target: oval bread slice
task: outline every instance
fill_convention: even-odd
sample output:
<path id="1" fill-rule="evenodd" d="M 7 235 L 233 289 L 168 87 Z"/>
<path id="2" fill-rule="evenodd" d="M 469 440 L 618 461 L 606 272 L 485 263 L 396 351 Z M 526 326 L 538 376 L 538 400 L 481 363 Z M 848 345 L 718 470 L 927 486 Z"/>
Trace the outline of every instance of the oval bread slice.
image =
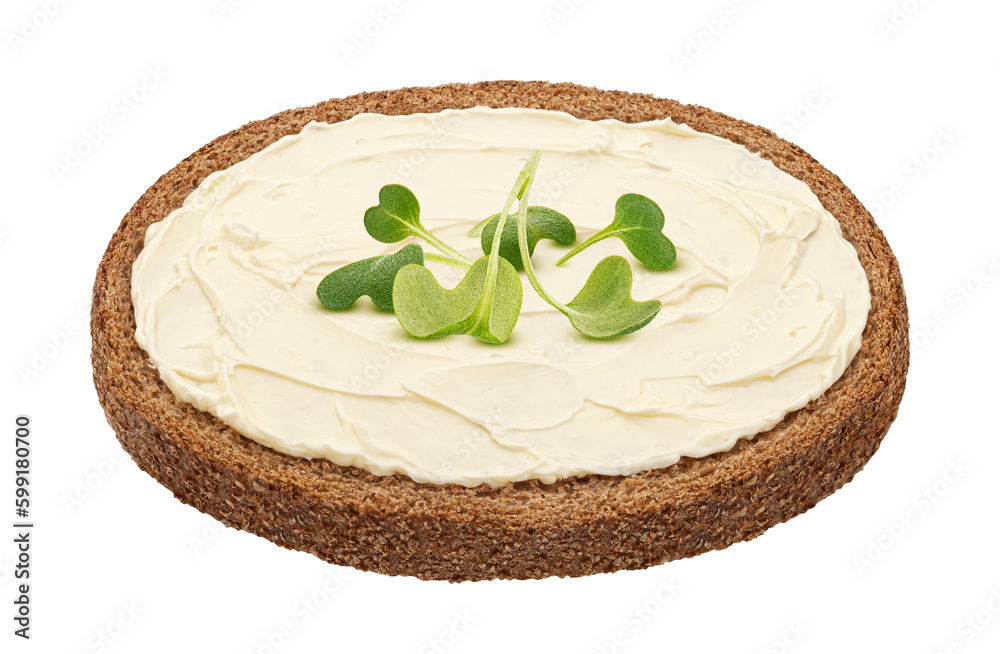
<path id="1" fill-rule="evenodd" d="M 450 581 L 582 575 L 651 566 L 745 541 L 808 509 L 852 479 L 874 453 L 896 414 L 904 388 L 909 356 L 907 309 L 898 263 L 871 216 L 841 180 L 799 148 L 765 129 L 701 107 L 645 95 L 603 90 L 562 83 L 499 81 L 366 93 L 286 111 L 246 125 L 210 142 L 168 172 L 146 191 L 120 223 L 99 266 L 93 292 L 91 333 L 94 379 L 98 395 L 118 439 L 139 466 L 185 502 L 232 527 L 255 533 L 287 548 L 306 551 L 332 563 L 388 574 Z M 742 145 L 808 185 L 841 224 L 845 238 L 853 244 L 870 282 L 872 305 L 860 350 L 844 374 L 826 393 L 764 433 L 739 441 L 730 451 L 628 476 L 592 475 L 545 484 L 528 480 L 493 489 L 419 483 L 401 475 L 377 476 L 360 469 L 286 455 L 247 439 L 214 417 L 176 399 L 135 341 L 130 289 L 132 265 L 142 247 L 146 228 L 171 212 L 209 174 L 237 163 L 283 136 L 298 132 L 308 121 L 339 122 L 361 112 L 405 114 L 477 106 L 555 109 L 588 120 L 611 118 L 633 123 L 666 117 Z"/>

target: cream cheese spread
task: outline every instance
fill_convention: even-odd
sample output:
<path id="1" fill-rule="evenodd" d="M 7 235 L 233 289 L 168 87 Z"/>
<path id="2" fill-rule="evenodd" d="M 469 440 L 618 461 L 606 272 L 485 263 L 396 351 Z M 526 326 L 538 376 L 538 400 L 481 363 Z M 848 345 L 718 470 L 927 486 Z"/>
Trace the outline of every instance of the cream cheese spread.
<path id="1" fill-rule="evenodd" d="M 137 340 L 173 393 L 257 442 L 291 455 L 324 458 L 380 474 L 402 473 L 419 482 L 499 485 L 528 478 L 548 482 L 591 473 L 621 475 L 675 464 L 681 456 L 700 457 L 724 450 L 777 424 L 785 414 L 820 396 L 841 376 L 858 350 L 871 302 L 867 278 L 854 249 L 809 187 L 739 145 L 666 120 L 629 124 L 613 120 L 585 121 L 559 111 L 478 108 L 401 116 L 362 114 L 336 124 L 311 123 L 228 169 L 210 174 L 171 215 L 150 227 L 133 270 L 132 290 Z M 619 195 L 638 192 L 656 201 L 667 216 L 664 231 L 677 247 L 677 264 L 668 271 L 653 271 L 636 262 L 617 238 L 601 241 L 561 267 L 553 264 L 567 249 L 541 240 L 532 259 L 544 287 L 565 303 L 573 298 L 599 260 L 614 253 L 628 258 L 634 273 L 633 298 L 662 300 L 663 308 L 648 327 L 608 342 L 588 339 L 532 291 L 522 273 L 525 303 L 511 339 L 492 346 L 465 335 L 423 340 L 408 336 L 393 314 L 377 311 L 365 297 L 347 311 L 329 311 L 316 300 L 316 286 L 329 271 L 360 259 L 395 252 L 405 244 L 378 243 L 365 232 L 363 215 L 385 183 L 405 183 L 420 201 L 422 224 L 473 259 L 483 255 L 478 240 L 465 234 L 480 219 L 498 212 L 532 148 L 543 151 L 529 204 L 550 206 L 574 221 L 580 242 L 611 222 Z M 427 263 L 445 288 L 458 284 L 462 271 Z"/>

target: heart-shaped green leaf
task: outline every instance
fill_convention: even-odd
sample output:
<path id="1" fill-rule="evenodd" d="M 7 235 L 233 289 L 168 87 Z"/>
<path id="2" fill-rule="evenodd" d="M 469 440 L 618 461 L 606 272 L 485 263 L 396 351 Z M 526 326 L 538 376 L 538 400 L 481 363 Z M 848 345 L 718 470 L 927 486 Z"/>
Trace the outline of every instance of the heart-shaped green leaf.
<path id="1" fill-rule="evenodd" d="M 564 305 L 548 293 L 542 286 L 534 270 L 529 254 L 527 231 L 527 200 L 540 153 L 536 149 L 529 158 L 528 177 L 517 212 L 518 245 L 529 281 L 536 292 L 547 302 L 565 315 L 576 329 L 587 336 L 598 339 L 610 339 L 625 335 L 637 330 L 649 323 L 663 306 L 658 300 L 637 302 L 631 297 L 632 273 L 627 260 L 618 256 L 606 257 L 595 267 L 582 289 L 570 303 Z"/>
<path id="2" fill-rule="evenodd" d="M 631 298 L 632 272 L 627 260 L 619 256 L 609 256 L 598 263 L 582 289 L 566 306 L 565 314 L 576 329 L 589 336 L 599 339 L 611 339 L 636 331 L 650 322 L 657 314 L 662 306 L 658 300 L 638 301 Z"/>
<path id="3" fill-rule="evenodd" d="M 671 241 L 663 234 L 664 214 L 658 205 L 646 196 L 633 193 L 621 195 L 615 204 L 615 216 L 611 224 L 586 240 L 558 261 L 556 265 L 561 265 L 577 254 L 596 242 L 612 237 L 620 238 L 635 258 L 648 267 L 658 270 L 665 270 L 673 266 L 676 260 L 676 250 Z"/>
<path id="4" fill-rule="evenodd" d="M 316 290 L 319 301 L 326 307 L 337 310 L 347 309 L 363 295 L 369 296 L 375 306 L 383 311 L 391 312 L 394 310 L 392 297 L 394 280 L 398 272 L 405 266 L 412 264 L 422 267 L 424 262 L 424 252 L 419 244 L 409 244 L 394 254 L 378 256 L 355 262 L 334 270 L 321 281 Z"/>
<path id="5" fill-rule="evenodd" d="M 419 221 L 420 209 L 419 204 L 414 194 L 407 187 L 397 184 L 390 184 L 382 187 L 379 192 L 379 204 L 368 209 L 364 216 L 364 222 L 367 232 L 378 241 L 386 243 L 398 242 L 412 235 L 421 235 L 426 231 Z"/>
<path id="6" fill-rule="evenodd" d="M 455 334 L 469 334 L 489 343 L 501 343 L 507 340 L 517 321 L 522 301 L 522 289 L 519 276 L 510 263 L 498 257 L 495 274 L 490 275 L 490 257 L 484 256 L 477 260 L 462 280 L 454 289 L 448 290 L 441 287 L 431 272 L 422 266 L 408 265 L 401 269 L 395 280 L 393 294 L 396 315 L 402 327 L 414 337 L 429 338 Z"/>
<path id="7" fill-rule="evenodd" d="M 420 222 L 420 209 L 418 201 L 410 189 L 400 184 L 389 184 L 382 187 L 379 192 L 379 204 L 371 207 L 365 212 L 364 221 L 367 232 L 376 240 L 386 243 L 393 243 L 401 241 L 410 236 L 417 236 L 453 258 L 461 265 L 470 265 L 473 261 L 430 233 Z"/>
<path id="8" fill-rule="evenodd" d="M 571 221 L 564 215 L 550 208 L 539 206 L 527 207 L 527 234 L 529 254 L 533 255 L 536 244 L 543 238 L 548 238 L 563 246 L 572 245 L 576 240 L 576 230 Z M 512 214 L 505 223 L 500 244 L 500 256 L 510 262 L 516 270 L 524 269 L 518 244 L 516 215 Z M 481 235 L 481 245 L 485 255 L 491 251 L 499 214 L 494 214 L 485 222 Z"/>
<path id="9" fill-rule="evenodd" d="M 494 245 L 489 254 L 476 260 L 458 285 L 450 291 L 442 288 L 429 270 L 420 266 L 405 266 L 396 277 L 393 289 L 393 300 L 397 318 L 404 329 L 415 337 L 426 338 L 455 334 L 469 334 L 489 343 L 501 343 L 507 340 L 519 317 L 522 298 L 522 289 L 519 275 L 510 263 L 499 255 L 500 240 L 512 204 L 524 191 L 530 175 L 537 163 L 537 154 L 533 154 L 517 178 L 508 196 L 495 228 Z"/>

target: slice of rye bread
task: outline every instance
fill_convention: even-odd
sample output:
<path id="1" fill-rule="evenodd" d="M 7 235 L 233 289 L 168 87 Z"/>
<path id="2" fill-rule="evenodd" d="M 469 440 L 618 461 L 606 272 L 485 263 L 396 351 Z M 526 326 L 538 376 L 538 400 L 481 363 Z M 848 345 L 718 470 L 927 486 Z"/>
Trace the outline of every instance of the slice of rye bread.
<path id="1" fill-rule="evenodd" d="M 287 548 L 306 551 L 332 563 L 388 574 L 450 581 L 580 575 L 646 567 L 745 541 L 808 509 L 853 478 L 874 453 L 897 412 L 905 384 L 909 356 L 907 308 L 898 263 L 872 217 L 841 180 L 799 148 L 762 128 L 701 107 L 639 94 L 602 90 L 563 83 L 499 81 L 366 93 L 287 111 L 246 125 L 207 144 L 156 181 L 126 215 L 110 243 L 97 272 L 92 305 L 92 360 L 97 393 L 118 439 L 139 466 L 185 502 L 232 527 L 255 533 Z M 627 476 L 590 475 L 549 484 L 526 480 L 496 488 L 418 483 L 403 475 L 380 476 L 320 459 L 309 460 L 280 453 L 244 437 L 213 416 L 175 398 L 134 339 L 135 320 L 130 295 L 131 271 L 149 225 L 167 216 L 211 172 L 227 168 L 313 120 L 334 123 L 365 111 L 394 115 L 476 106 L 540 108 L 567 112 L 582 119 L 616 118 L 627 123 L 667 118 L 745 146 L 807 184 L 842 225 L 844 236 L 854 245 L 870 282 L 872 305 L 860 350 L 842 377 L 823 396 L 787 416 L 770 431 L 740 441 L 729 451 Z"/>

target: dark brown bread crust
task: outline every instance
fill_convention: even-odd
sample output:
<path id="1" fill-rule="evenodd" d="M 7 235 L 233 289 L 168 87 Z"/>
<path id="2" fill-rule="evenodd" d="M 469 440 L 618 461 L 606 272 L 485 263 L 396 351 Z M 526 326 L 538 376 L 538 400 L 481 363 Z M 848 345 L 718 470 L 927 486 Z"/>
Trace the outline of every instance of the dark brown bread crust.
<path id="1" fill-rule="evenodd" d="M 94 380 L 104 410 L 120 441 L 140 467 L 172 491 L 177 498 L 235 528 L 258 534 L 288 548 L 308 551 L 329 562 L 389 574 L 455 581 L 495 578 L 537 578 L 642 568 L 724 547 L 748 539 L 808 509 L 852 479 L 874 453 L 895 415 L 904 389 L 909 357 L 907 309 L 897 260 L 868 212 L 842 182 L 805 152 L 763 128 L 700 107 L 647 96 L 564 84 L 502 81 L 367 93 L 291 110 L 246 125 L 207 144 L 160 178 L 125 216 L 98 269 L 93 294 L 92 329 Z M 725 452 L 630 476 L 591 475 L 550 484 L 527 480 L 495 489 L 417 483 L 404 476 L 377 476 L 359 469 L 285 455 L 247 439 L 212 416 L 174 398 L 136 342 L 130 292 L 131 266 L 142 247 L 145 229 L 171 212 L 208 174 L 234 164 L 313 120 L 335 123 L 361 112 L 407 114 L 478 105 L 530 107 L 565 111 L 583 119 L 615 118 L 629 123 L 666 117 L 744 145 L 808 184 L 842 225 L 845 237 L 854 244 L 871 285 L 872 307 L 860 351 L 844 375 L 820 398 L 788 416 L 778 426 Z"/>

